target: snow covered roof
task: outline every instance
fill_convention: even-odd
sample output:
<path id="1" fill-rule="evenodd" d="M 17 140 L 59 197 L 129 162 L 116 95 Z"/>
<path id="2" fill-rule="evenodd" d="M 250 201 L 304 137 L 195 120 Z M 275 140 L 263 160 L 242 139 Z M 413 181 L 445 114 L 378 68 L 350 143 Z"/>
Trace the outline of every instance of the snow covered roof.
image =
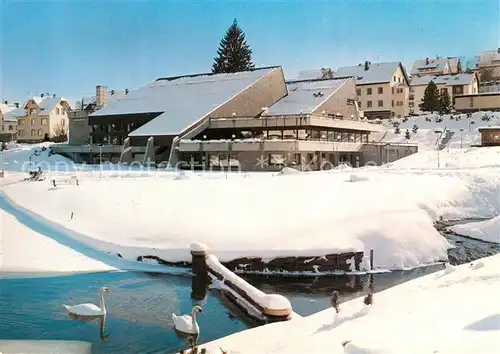
<path id="1" fill-rule="evenodd" d="M 270 116 L 280 116 L 302 114 L 309 114 L 314 112 L 317 108 L 337 91 L 337 90 L 350 79 L 342 79 L 317 80 L 301 81 L 293 81 L 287 83 L 288 95 L 270 106 L 267 115 Z"/>
<path id="2" fill-rule="evenodd" d="M 482 132 L 480 131 L 491 130 L 496 130 L 500 131 L 500 126 L 489 126 L 485 127 L 480 127 L 479 126 L 478 131 Z"/>
<path id="3" fill-rule="evenodd" d="M 310 70 L 300 71 L 298 75 L 298 80 L 309 80 L 326 79 L 330 79 L 333 77 L 333 73 L 331 69 L 329 68 L 322 68 L 320 69 L 314 69 Z"/>
<path id="4" fill-rule="evenodd" d="M 480 67 L 489 66 L 496 66 L 500 65 L 500 48 L 496 50 L 485 51 L 481 52 L 479 58 L 479 65 Z"/>
<path id="5" fill-rule="evenodd" d="M 466 85 L 471 84 L 476 74 L 458 74 L 456 75 L 439 75 L 441 76 L 426 75 L 412 78 L 411 85 L 412 86 L 424 85 L 428 85 L 431 80 L 436 84 L 457 85 Z"/>
<path id="6" fill-rule="evenodd" d="M 355 77 L 356 81 L 356 84 L 360 85 L 390 82 L 400 63 L 401 62 L 391 62 L 389 63 L 372 63 L 368 65 L 368 70 L 365 70 L 365 64 L 360 64 L 356 66 L 344 67 L 339 68 L 335 73 L 333 77 L 335 78 L 351 76 Z"/>
<path id="7" fill-rule="evenodd" d="M 416 60 L 414 63 L 411 71 L 411 75 L 416 75 L 421 74 L 426 72 L 421 69 L 433 69 L 436 71 L 443 72 L 447 63 L 449 65 L 450 73 L 457 74 L 459 69 L 460 57 L 449 57 L 447 58 L 433 58 L 420 60 Z"/>
<path id="8" fill-rule="evenodd" d="M 6 104 L 0 103 L 0 113 L 2 114 L 4 121 L 16 121 L 16 115 L 20 114 L 22 111 L 24 114 L 24 109 L 20 108 L 18 108 L 13 104 Z"/>
<path id="9" fill-rule="evenodd" d="M 37 104 L 41 111 L 41 114 L 46 115 L 46 114 L 50 114 L 54 109 L 60 102 L 66 102 L 71 109 L 71 106 L 69 102 L 63 97 L 44 97 L 34 96 L 30 98 L 26 101 L 26 103 L 21 107 L 25 108 L 28 103 L 32 100 Z"/>
<path id="10" fill-rule="evenodd" d="M 180 133 L 187 127 L 202 118 L 252 85 L 257 81 L 279 67 L 257 69 L 250 71 L 228 74 L 205 74 L 172 78 L 160 79 L 140 89 L 130 91 L 127 96 L 109 103 L 100 110 L 89 115 L 95 117 L 102 116 L 126 114 L 153 113 L 163 113 L 128 135 L 133 136 L 144 136 L 167 135 Z"/>

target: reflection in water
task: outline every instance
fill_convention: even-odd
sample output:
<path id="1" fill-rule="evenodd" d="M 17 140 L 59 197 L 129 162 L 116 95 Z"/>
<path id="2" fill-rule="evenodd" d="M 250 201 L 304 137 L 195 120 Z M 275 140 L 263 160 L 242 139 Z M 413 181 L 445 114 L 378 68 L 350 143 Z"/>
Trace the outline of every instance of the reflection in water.
<path id="1" fill-rule="evenodd" d="M 415 278 L 443 269 L 443 264 L 422 268 L 418 268 L 406 271 L 394 271 L 389 273 L 385 273 L 361 275 L 344 275 L 313 277 L 286 277 L 270 276 L 266 277 L 250 275 L 244 276 L 245 280 L 249 281 L 254 286 L 266 293 L 277 293 L 285 296 L 291 301 L 294 311 L 301 315 L 306 316 L 331 307 L 330 300 L 332 292 L 336 290 L 341 292 L 340 303 L 356 298 L 365 296 L 370 293 L 375 293 Z"/>
<path id="2" fill-rule="evenodd" d="M 102 341 L 104 341 L 108 339 L 111 335 L 111 333 L 104 334 L 104 330 L 106 325 L 106 319 L 107 315 L 95 316 L 82 316 L 71 313 L 69 313 L 68 316 L 71 320 L 79 321 L 84 322 L 90 322 L 99 321 L 100 325 L 100 337 Z"/>

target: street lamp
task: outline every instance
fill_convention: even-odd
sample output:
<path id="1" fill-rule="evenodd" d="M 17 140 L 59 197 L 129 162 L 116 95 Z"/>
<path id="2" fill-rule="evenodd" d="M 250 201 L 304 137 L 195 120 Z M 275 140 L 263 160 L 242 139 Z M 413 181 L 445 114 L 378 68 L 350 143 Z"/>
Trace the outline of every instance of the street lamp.
<path id="1" fill-rule="evenodd" d="M 0 178 L 3 178 L 4 176 L 4 163 L 3 150 L 0 150 L 0 157 L 1 165 Z"/>
<path id="2" fill-rule="evenodd" d="M 435 132 L 437 135 L 436 146 L 437 152 L 437 156 L 438 168 L 440 168 L 440 158 L 439 145 L 440 145 L 438 140 L 440 135 L 438 135 L 443 133 L 439 130 L 435 130 Z"/>
<path id="3" fill-rule="evenodd" d="M 464 129 L 462 127 L 460 130 L 460 148 L 463 148 L 463 133 Z"/>
<path id="4" fill-rule="evenodd" d="M 100 169 L 100 179 L 102 179 L 102 144 L 99 144 L 99 153 Z"/>

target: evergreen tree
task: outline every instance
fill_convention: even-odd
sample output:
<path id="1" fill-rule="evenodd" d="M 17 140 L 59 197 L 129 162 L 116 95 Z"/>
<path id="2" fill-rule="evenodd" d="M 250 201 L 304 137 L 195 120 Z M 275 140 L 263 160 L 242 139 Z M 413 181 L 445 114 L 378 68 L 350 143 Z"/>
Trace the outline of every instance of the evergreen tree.
<path id="1" fill-rule="evenodd" d="M 399 125 L 397 126 L 396 127 L 394 133 L 396 134 L 400 134 L 400 129 Z"/>
<path id="2" fill-rule="evenodd" d="M 246 41 L 244 32 L 241 30 L 235 18 L 233 23 L 226 32 L 225 36 L 221 41 L 217 52 L 217 56 L 214 60 L 212 71 L 214 73 L 234 73 L 249 70 L 254 68 L 251 57 L 252 52 Z"/>
<path id="3" fill-rule="evenodd" d="M 440 114 L 447 114 L 451 113 L 452 103 L 451 104 L 451 99 L 449 95 L 447 90 L 443 90 L 439 96 L 439 110 Z"/>
<path id="4" fill-rule="evenodd" d="M 405 138 L 406 140 L 410 140 L 411 136 L 410 131 L 407 129 L 405 133 Z"/>
<path id="5" fill-rule="evenodd" d="M 426 88 L 420 105 L 419 106 L 422 111 L 427 112 L 431 112 L 438 111 L 439 109 L 439 94 L 438 89 L 434 82 L 430 81 Z"/>

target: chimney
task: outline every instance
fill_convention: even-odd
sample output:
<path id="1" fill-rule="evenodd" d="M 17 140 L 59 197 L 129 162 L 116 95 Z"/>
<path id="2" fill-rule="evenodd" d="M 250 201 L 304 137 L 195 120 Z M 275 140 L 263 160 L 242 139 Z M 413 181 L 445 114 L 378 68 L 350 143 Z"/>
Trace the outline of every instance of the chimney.
<path id="1" fill-rule="evenodd" d="M 498 48 L 497 51 L 498 54 L 500 54 L 500 48 Z"/>
<path id="2" fill-rule="evenodd" d="M 425 65 L 428 65 L 429 63 L 429 58 L 426 58 L 425 61 Z"/>
<path id="3" fill-rule="evenodd" d="M 6 101 L 5 99 L 4 104 L 6 104 L 7 106 L 8 102 L 7 99 Z"/>
<path id="4" fill-rule="evenodd" d="M 365 71 L 368 71 L 370 64 L 370 62 L 369 61 L 365 61 L 364 68 Z"/>
<path id="5" fill-rule="evenodd" d="M 108 93 L 107 88 L 108 87 L 99 85 L 97 86 L 96 87 L 96 103 L 97 109 L 99 109 L 107 103 L 107 95 Z"/>
<path id="6" fill-rule="evenodd" d="M 44 93 L 41 93 L 40 97 L 43 98 L 44 98 Z"/>
<path id="7" fill-rule="evenodd" d="M 17 102 L 13 104 L 17 107 L 15 108 L 19 108 L 19 103 Z"/>
<path id="8" fill-rule="evenodd" d="M 129 89 L 125 89 L 125 95 L 128 95 L 129 91 Z"/>
<path id="9" fill-rule="evenodd" d="M 53 98 L 57 97 L 56 96 L 56 94 L 53 94 Z"/>

